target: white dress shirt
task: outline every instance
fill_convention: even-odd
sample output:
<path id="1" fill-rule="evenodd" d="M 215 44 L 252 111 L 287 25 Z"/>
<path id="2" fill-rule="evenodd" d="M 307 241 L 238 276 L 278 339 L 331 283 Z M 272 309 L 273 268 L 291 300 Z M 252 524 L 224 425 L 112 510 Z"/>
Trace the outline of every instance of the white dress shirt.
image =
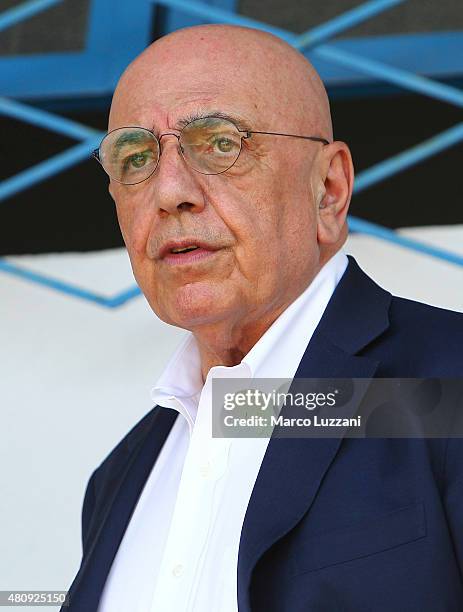
<path id="1" fill-rule="evenodd" d="M 324 266 L 309 286 L 275 321 L 238 365 L 230 367 L 216 366 L 211 368 L 203 385 L 198 347 L 193 335 L 189 332 L 173 355 L 152 391 L 152 398 L 157 405 L 180 412 L 169 434 L 146 482 L 111 567 L 97 612 L 227 612 L 237 612 L 237 567 L 240 536 L 246 509 L 270 438 L 211 438 L 211 382 L 213 378 L 279 378 L 292 379 L 315 329 L 337 284 L 347 267 L 348 259 L 343 251 L 339 251 Z"/>

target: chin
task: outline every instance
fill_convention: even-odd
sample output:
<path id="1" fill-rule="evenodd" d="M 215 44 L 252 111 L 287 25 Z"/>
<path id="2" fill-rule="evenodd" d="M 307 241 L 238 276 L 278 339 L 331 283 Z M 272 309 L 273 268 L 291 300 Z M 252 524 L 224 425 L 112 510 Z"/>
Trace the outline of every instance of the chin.
<path id="1" fill-rule="evenodd" d="M 198 282 L 184 285 L 175 291 L 175 293 L 166 310 L 168 313 L 173 325 L 188 329 L 194 326 L 212 324 L 222 319 L 230 316 L 233 301 L 230 295 L 226 296 L 222 292 L 218 291 L 218 287 L 208 283 Z"/>

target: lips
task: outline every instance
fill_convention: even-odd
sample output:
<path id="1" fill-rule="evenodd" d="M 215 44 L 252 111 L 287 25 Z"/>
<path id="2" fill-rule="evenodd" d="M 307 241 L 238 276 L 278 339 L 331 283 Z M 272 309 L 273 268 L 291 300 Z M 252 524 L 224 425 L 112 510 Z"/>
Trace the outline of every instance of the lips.
<path id="1" fill-rule="evenodd" d="M 174 253 L 178 253 L 179 250 L 190 249 L 193 253 L 193 246 L 197 249 L 202 249 L 206 251 L 217 251 L 220 247 L 208 244 L 209 243 L 193 238 L 184 238 L 184 239 L 166 242 L 159 250 L 159 259 L 163 259 L 167 255 Z M 190 252 L 190 251 L 183 251 L 186 252 Z"/>
<path id="2" fill-rule="evenodd" d="M 195 249 L 182 252 L 167 253 L 162 260 L 163 263 L 170 266 L 174 266 L 191 270 L 191 266 L 197 264 L 204 263 L 208 260 L 212 259 L 221 251 L 219 250 L 214 251 L 201 248 L 197 248 Z"/>

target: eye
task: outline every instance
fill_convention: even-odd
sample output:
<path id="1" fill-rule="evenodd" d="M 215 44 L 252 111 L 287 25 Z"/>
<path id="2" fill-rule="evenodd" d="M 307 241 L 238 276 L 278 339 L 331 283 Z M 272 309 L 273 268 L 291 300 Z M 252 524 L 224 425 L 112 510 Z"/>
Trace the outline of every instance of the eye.
<path id="1" fill-rule="evenodd" d="M 223 138 L 218 139 L 215 144 L 220 151 L 225 153 L 230 152 L 233 148 L 235 144 L 231 139 L 223 137 Z"/>
<path id="2" fill-rule="evenodd" d="M 124 170 L 130 170 L 143 168 L 144 166 L 152 161 L 154 157 L 152 151 L 148 149 L 149 150 L 141 151 L 137 152 L 130 155 L 125 158 L 123 164 Z"/>
<path id="3" fill-rule="evenodd" d="M 214 152 L 225 153 L 230 153 L 235 151 L 239 147 L 238 143 L 234 139 L 224 136 L 218 136 L 211 142 Z"/>

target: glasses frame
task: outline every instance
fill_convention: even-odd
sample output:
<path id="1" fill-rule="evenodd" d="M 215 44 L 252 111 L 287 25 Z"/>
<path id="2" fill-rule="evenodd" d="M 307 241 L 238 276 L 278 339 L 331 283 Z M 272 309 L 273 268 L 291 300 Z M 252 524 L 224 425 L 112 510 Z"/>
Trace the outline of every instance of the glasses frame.
<path id="1" fill-rule="evenodd" d="M 158 167 L 162 152 L 161 145 L 161 140 L 164 136 L 171 135 L 176 137 L 179 143 L 180 152 L 186 164 L 195 171 L 201 174 L 210 176 L 222 174 L 234 166 L 240 156 L 242 149 L 242 140 L 249 138 L 254 134 L 282 136 L 303 139 L 323 143 L 324 146 L 330 144 L 328 140 L 323 137 L 299 135 L 276 132 L 271 132 L 239 129 L 237 125 L 230 119 L 213 115 L 209 116 L 199 117 L 184 125 L 178 134 L 170 132 L 166 132 L 156 136 L 153 130 L 140 126 L 123 126 L 114 129 L 107 133 L 102 140 L 99 147 L 92 151 L 91 157 L 97 160 L 111 179 L 118 183 L 126 185 L 132 185 L 139 184 L 149 179 L 154 173 Z M 205 173 L 198 170 L 191 165 L 186 158 L 180 142 L 182 131 L 195 121 L 209 119 L 219 119 L 231 123 L 242 136 L 240 142 L 240 149 L 234 162 L 227 168 L 219 172 L 209 173 Z M 104 167 L 100 155 L 100 151 L 102 143 L 109 135 L 118 130 L 129 128 L 141 129 L 150 133 L 157 143 L 159 152 L 158 159 L 151 173 L 146 177 L 135 183 L 126 183 L 113 178 Z"/>

